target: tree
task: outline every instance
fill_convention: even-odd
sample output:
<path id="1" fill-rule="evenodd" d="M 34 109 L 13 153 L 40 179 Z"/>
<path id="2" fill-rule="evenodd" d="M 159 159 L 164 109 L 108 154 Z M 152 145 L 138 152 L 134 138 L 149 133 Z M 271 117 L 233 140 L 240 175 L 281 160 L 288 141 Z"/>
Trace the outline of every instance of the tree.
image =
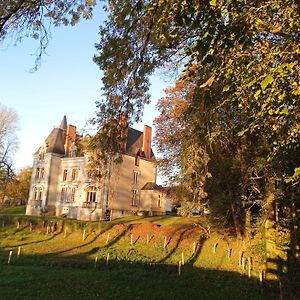
<path id="1" fill-rule="evenodd" d="M 12 36 L 18 41 L 24 37 L 31 37 L 39 41 L 39 50 L 38 50 L 36 63 L 39 63 L 42 55 L 48 45 L 50 34 L 50 29 L 52 25 L 56 26 L 65 25 L 75 25 L 81 18 L 88 19 L 92 18 L 92 9 L 96 4 L 96 0 L 63 0 L 59 1 L 45 0 L 2 0 L 0 4 L 0 42 L 9 36 Z"/>
<path id="2" fill-rule="evenodd" d="M 180 158 L 174 161 L 180 164 L 179 180 L 184 180 L 193 197 L 203 191 L 210 191 L 209 196 L 217 202 L 220 198 L 230 205 L 232 218 L 239 228 L 249 209 L 253 209 L 259 202 L 259 208 L 265 217 L 273 213 L 275 207 L 280 206 L 281 213 L 291 206 L 291 195 L 299 191 L 299 103 L 299 44 L 299 2 L 294 0 L 282 1 L 277 0 L 261 1 L 172 1 L 166 0 L 145 1 L 135 0 L 108 2 L 109 18 L 100 30 L 101 39 L 97 46 L 100 55 L 95 56 L 95 61 L 104 72 L 103 82 L 105 99 L 98 103 L 99 112 L 97 121 L 100 127 L 113 119 L 117 120 L 122 113 L 126 114 L 132 122 L 141 119 L 143 105 L 149 102 L 149 76 L 158 68 L 163 66 L 166 62 L 172 61 L 175 67 L 183 68 L 185 72 L 181 79 L 192 85 L 191 97 L 186 110 L 178 124 L 183 127 L 184 142 L 177 142 L 179 148 L 172 150 L 181 154 Z M 205 176 L 206 164 L 212 177 Z M 214 191 L 212 185 L 221 187 Z M 176 129 L 181 133 L 179 125 Z"/>
<path id="3" fill-rule="evenodd" d="M 10 200 L 17 200 L 21 202 L 22 203 L 26 203 L 28 198 L 30 186 L 32 172 L 32 168 L 28 167 L 20 170 L 17 175 L 8 182 L 5 191 L 5 196 Z"/>
<path id="4" fill-rule="evenodd" d="M 0 193 L 3 199 L 5 189 L 8 182 L 12 179 L 14 174 L 13 169 L 13 154 L 16 149 L 17 145 L 17 140 L 15 136 L 16 127 L 17 123 L 17 117 L 16 113 L 12 110 L 3 106 L 0 106 Z"/>

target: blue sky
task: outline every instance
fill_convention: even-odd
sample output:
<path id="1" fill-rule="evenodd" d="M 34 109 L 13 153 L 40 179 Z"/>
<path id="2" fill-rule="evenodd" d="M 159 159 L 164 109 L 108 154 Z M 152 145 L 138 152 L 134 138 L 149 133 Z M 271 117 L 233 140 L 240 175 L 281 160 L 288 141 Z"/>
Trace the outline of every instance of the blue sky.
<path id="1" fill-rule="evenodd" d="M 33 154 L 43 142 L 54 126 L 59 125 L 64 114 L 66 114 L 69 123 L 75 125 L 80 129 L 86 124 L 87 120 L 95 115 L 95 101 L 101 100 L 101 71 L 92 59 L 96 51 L 93 45 L 99 41 L 98 29 L 105 17 L 101 7 L 97 7 L 94 16 L 93 20 L 86 21 L 82 20 L 76 26 L 52 28 L 52 38 L 43 58 L 41 67 L 34 73 L 29 72 L 34 65 L 35 59 L 34 53 L 39 43 L 31 39 L 25 39 L 16 46 L 8 39 L 0 45 L 0 104 L 14 109 L 19 117 L 19 129 L 17 133 L 19 141 L 19 148 L 15 156 L 15 165 L 17 169 L 32 165 Z M 163 95 L 163 89 L 170 84 L 165 82 L 160 76 L 154 76 L 152 80 L 151 95 L 152 103 L 145 108 L 143 123 L 133 126 L 138 129 L 142 129 L 143 124 L 152 125 L 153 118 L 157 115 L 155 108 L 156 101 Z"/>

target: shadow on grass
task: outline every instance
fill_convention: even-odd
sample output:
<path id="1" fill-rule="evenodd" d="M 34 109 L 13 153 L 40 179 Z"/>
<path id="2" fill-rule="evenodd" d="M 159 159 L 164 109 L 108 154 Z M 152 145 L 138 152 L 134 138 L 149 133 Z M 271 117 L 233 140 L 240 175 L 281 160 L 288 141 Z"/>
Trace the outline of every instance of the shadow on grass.
<path id="1" fill-rule="evenodd" d="M 99 260 L 96 265 L 93 260 L 87 259 L 78 263 L 75 259 L 53 260 L 48 260 L 42 255 L 24 256 L 18 260 L 13 260 L 11 265 L 2 265 L 0 269 L 0 295 L 1 299 L 99 299 L 100 295 L 104 299 L 227 299 L 251 299 L 260 300 L 279 299 L 280 295 L 277 282 L 265 281 L 262 287 L 257 278 L 249 278 L 239 273 L 208 269 L 199 269 L 187 264 L 181 269 L 181 273 L 179 277 L 177 266 L 168 264 L 155 264 L 139 262 L 130 262 L 123 260 L 110 260 L 108 265 L 104 259 Z M 297 296 L 290 293 L 286 285 L 283 293 L 284 299 L 296 300 Z"/>

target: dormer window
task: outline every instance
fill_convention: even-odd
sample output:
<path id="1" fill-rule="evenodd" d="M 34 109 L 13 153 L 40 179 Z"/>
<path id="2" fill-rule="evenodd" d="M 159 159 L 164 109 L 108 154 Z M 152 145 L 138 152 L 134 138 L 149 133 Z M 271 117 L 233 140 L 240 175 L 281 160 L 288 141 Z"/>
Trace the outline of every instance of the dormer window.
<path id="1" fill-rule="evenodd" d="M 69 152 L 69 157 L 76 157 L 77 155 L 77 145 L 76 147 L 75 143 L 74 141 L 70 147 Z"/>
<path id="2" fill-rule="evenodd" d="M 45 153 L 47 152 L 48 145 L 49 144 L 45 142 L 42 146 L 39 152 L 39 160 L 44 160 Z"/>
<path id="3" fill-rule="evenodd" d="M 135 159 L 135 165 L 138 166 L 139 166 L 140 159 L 142 156 L 142 150 L 139 148 L 136 154 Z"/>

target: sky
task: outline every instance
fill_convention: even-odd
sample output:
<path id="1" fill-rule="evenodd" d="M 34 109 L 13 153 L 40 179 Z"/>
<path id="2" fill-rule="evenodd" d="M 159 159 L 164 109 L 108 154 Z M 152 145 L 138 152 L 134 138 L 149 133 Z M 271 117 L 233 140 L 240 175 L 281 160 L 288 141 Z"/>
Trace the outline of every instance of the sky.
<path id="1" fill-rule="evenodd" d="M 59 125 L 64 115 L 66 114 L 68 123 L 76 126 L 80 130 L 86 125 L 87 121 L 95 115 L 96 108 L 95 101 L 101 100 L 101 80 L 102 72 L 92 59 L 96 52 L 94 45 L 99 41 L 99 25 L 106 19 L 102 7 L 96 7 L 93 20 L 82 20 L 75 26 L 52 28 L 50 42 L 45 54 L 42 58 L 42 64 L 36 72 L 29 72 L 35 66 L 35 58 L 34 54 L 38 46 L 37 41 L 27 38 L 16 45 L 7 38 L 0 46 L 0 104 L 15 110 L 19 118 L 17 135 L 19 146 L 15 155 L 14 164 L 16 170 L 32 165 L 33 159 L 33 154 L 40 146 L 54 127 Z M 151 104 L 145 107 L 143 122 L 132 127 L 142 130 L 144 124 L 151 126 L 154 118 L 158 113 L 155 108 L 157 100 L 163 96 L 163 89 L 171 84 L 158 75 L 151 78 Z"/>

